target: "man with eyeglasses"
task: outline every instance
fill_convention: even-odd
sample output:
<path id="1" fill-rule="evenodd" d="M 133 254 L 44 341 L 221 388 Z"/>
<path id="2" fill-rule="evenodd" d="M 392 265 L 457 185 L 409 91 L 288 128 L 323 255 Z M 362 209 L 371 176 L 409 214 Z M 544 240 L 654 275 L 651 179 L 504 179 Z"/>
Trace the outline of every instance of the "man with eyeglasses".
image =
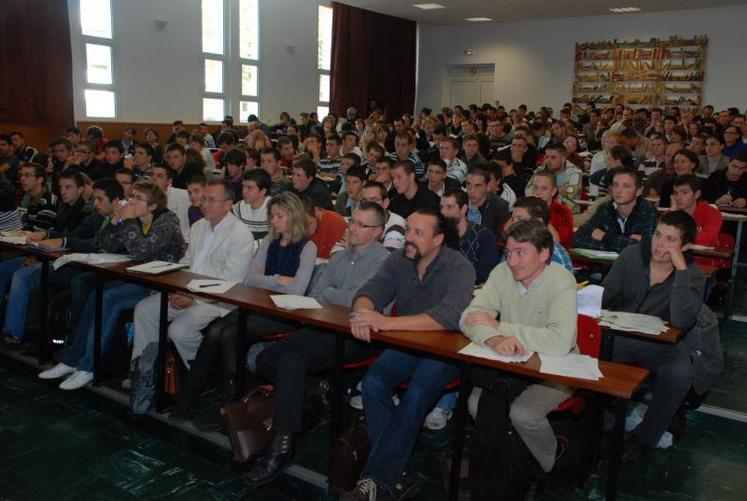
<path id="1" fill-rule="evenodd" d="M 306 377 L 332 368 L 334 363 L 335 335 L 307 328 L 303 328 L 269 347 L 260 354 L 257 360 L 257 371 L 275 384 L 276 402 L 273 423 L 274 438 L 272 446 L 254 465 L 244 477 L 245 481 L 252 486 L 260 486 L 272 481 L 287 465 L 292 455 L 293 434 L 302 431 L 302 417 L 305 392 L 307 401 L 311 393 L 318 398 L 323 398 L 329 386 L 323 379 L 309 385 Z M 380 242 L 383 231 L 385 216 L 383 208 L 372 202 L 362 202 L 350 218 L 347 239 L 347 247 L 334 255 L 320 276 L 309 295 L 324 304 L 333 304 L 349 308 L 358 289 L 371 278 L 390 255 Z M 358 341 L 345 343 L 345 361 L 362 360 L 371 355 L 371 345 Z"/>
<path id="2" fill-rule="evenodd" d="M 95 181 L 104 177 L 111 176 L 111 173 L 107 167 L 95 158 L 96 148 L 95 142 L 87 141 L 83 141 L 76 147 L 71 164 L 70 169 L 86 174 L 89 178 Z"/>

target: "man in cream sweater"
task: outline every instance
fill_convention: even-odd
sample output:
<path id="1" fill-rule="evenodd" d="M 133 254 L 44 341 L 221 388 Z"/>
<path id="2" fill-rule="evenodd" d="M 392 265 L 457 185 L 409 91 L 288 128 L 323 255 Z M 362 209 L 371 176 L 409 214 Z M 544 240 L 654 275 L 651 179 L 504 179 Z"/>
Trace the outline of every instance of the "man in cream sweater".
<path id="1" fill-rule="evenodd" d="M 470 305 L 461 315 L 460 328 L 474 343 L 487 346 L 502 355 L 523 354 L 534 351 L 551 355 L 563 355 L 575 350 L 576 336 L 576 284 L 572 274 L 560 265 L 551 262 L 553 239 L 546 226 L 538 220 L 519 221 L 507 231 L 506 260 L 494 268 L 483 288 L 477 291 Z M 573 389 L 549 383 L 532 383 L 526 380 L 496 373 L 496 379 L 509 379 L 515 396 L 510 408 L 509 417 L 513 426 L 545 474 L 551 471 L 557 458 L 566 450 L 567 442 L 556 437 L 546 415 L 572 394 Z M 481 390 L 476 387 L 470 400 L 470 410 L 474 412 Z M 532 484 L 536 491 L 540 485 L 539 481 Z"/>

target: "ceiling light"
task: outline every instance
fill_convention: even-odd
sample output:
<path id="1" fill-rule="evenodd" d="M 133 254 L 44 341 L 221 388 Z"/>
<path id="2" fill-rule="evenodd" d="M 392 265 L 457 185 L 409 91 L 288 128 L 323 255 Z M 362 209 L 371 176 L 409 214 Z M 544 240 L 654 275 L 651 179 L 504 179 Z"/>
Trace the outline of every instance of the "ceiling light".
<path id="1" fill-rule="evenodd" d="M 442 9 L 446 7 L 442 5 L 435 3 L 423 3 L 421 4 L 413 4 L 413 6 L 422 10 L 429 10 Z"/>
<path id="2" fill-rule="evenodd" d="M 492 19 L 487 17 L 472 17 L 468 18 L 465 18 L 466 21 L 473 22 L 485 22 L 492 21 Z"/>
<path id="3" fill-rule="evenodd" d="M 617 8 L 610 8 L 609 11 L 615 13 L 629 13 L 640 12 L 641 10 L 640 8 L 636 7 L 619 7 Z"/>

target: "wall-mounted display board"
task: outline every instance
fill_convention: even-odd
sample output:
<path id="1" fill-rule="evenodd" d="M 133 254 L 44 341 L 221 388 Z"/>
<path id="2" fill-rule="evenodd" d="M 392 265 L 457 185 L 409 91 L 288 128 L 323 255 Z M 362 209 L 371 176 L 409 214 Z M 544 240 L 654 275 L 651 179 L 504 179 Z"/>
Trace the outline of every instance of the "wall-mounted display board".
<path id="1" fill-rule="evenodd" d="M 705 61 L 708 41 L 707 36 L 698 36 L 687 39 L 672 36 L 668 39 L 635 40 L 627 42 L 616 40 L 612 41 L 575 43 L 575 78 L 573 84 L 573 106 L 582 107 L 590 101 L 602 106 L 622 103 L 633 107 L 676 106 L 683 108 L 698 107 L 702 102 Z"/>

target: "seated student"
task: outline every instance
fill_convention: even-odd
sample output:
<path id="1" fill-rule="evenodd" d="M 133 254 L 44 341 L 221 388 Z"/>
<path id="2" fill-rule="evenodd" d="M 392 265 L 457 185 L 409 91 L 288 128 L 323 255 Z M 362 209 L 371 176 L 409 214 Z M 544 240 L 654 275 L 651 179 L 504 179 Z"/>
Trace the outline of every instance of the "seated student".
<path id="1" fill-rule="evenodd" d="M 515 224 L 520 221 L 532 220 L 536 220 L 540 221 L 546 225 L 553 236 L 554 241 L 558 243 L 558 238 L 550 224 L 550 213 L 548 208 L 544 201 L 536 197 L 525 197 L 518 200 L 515 205 L 515 209 L 510 218 L 505 225 L 505 233 Z M 572 261 L 566 249 L 561 245 L 553 245 L 552 261 L 557 263 L 564 267 L 573 274 L 573 266 Z M 505 254 L 501 259 L 503 262 Z"/>
<path id="2" fill-rule="evenodd" d="M 705 199 L 710 202 L 720 205 L 732 206 L 738 208 L 743 208 L 747 206 L 747 176 L 745 173 L 747 170 L 747 152 L 739 152 L 730 158 L 728 168 L 719 170 L 711 174 L 705 184 Z"/>
<path id="3" fill-rule="evenodd" d="M 189 215 L 190 200 L 188 192 L 184 189 L 174 187 L 173 184 L 176 174 L 174 170 L 168 166 L 164 165 L 156 165 L 151 168 L 151 174 L 150 179 L 166 194 L 167 200 L 167 208 L 177 216 L 184 240 L 188 243 L 190 222 Z"/>
<path id="4" fill-rule="evenodd" d="M 317 252 L 316 245 L 306 236 L 306 217 L 302 201 L 292 192 L 285 192 L 271 199 L 269 204 L 270 228 L 268 235 L 263 239 L 251 265 L 245 284 L 251 286 L 286 294 L 304 295 L 314 270 Z M 220 361 L 222 387 L 221 399 L 224 403 L 235 400 L 237 364 L 236 339 L 238 332 L 238 310 L 233 311 L 210 325 L 192 364 L 187 386 L 192 395 L 200 395 L 208 384 L 211 371 Z M 247 332 L 249 339 L 255 340 L 266 334 L 291 330 L 285 323 L 260 315 L 247 315 Z M 191 413 L 198 418 L 195 423 L 201 430 L 220 429 L 223 420 L 216 409 L 208 409 L 205 414 L 193 405 L 200 403 L 191 399 Z"/>
<path id="5" fill-rule="evenodd" d="M 690 174 L 675 178 L 672 198 L 673 202 L 673 210 L 681 210 L 692 216 L 696 223 L 697 233 L 693 241 L 694 244 L 712 247 L 717 246 L 723 218 L 720 211 L 701 199 L 701 181 L 697 176 Z"/>
<path id="6" fill-rule="evenodd" d="M 369 178 L 372 181 L 380 183 L 385 187 L 389 194 L 390 199 L 395 196 L 397 192 L 393 184 L 392 175 L 391 171 L 393 167 L 393 162 L 388 157 L 384 156 L 377 159 L 373 167 L 373 171 Z"/>
<path id="7" fill-rule="evenodd" d="M 662 186 L 665 182 L 675 177 L 673 160 L 675 155 L 685 147 L 680 143 L 671 143 L 666 147 L 665 154 L 665 158 L 663 166 L 649 175 L 646 180 L 643 192 L 644 196 L 649 197 L 658 197 L 661 192 Z"/>
<path id="8" fill-rule="evenodd" d="M 319 161 L 319 171 L 330 174 L 338 174 L 342 163 L 341 144 L 342 144 L 340 136 L 333 135 L 326 137 L 325 144 L 326 156 Z"/>
<path id="9" fill-rule="evenodd" d="M 224 178 L 231 188 L 233 196 L 234 202 L 239 202 L 242 198 L 242 190 L 243 176 L 247 161 L 247 156 L 245 152 L 237 148 L 233 148 L 225 153 L 222 158 L 223 164 L 225 168 L 225 174 Z"/>
<path id="10" fill-rule="evenodd" d="M 166 194 L 153 182 L 144 179 L 136 184 L 126 206 L 116 205 L 111 223 L 117 226 L 117 231 L 105 234 L 106 240 L 102 242 L 102 248 L 109 252 L 128 253 L 135 261 L 146 261 L 159 260 L 176 262 L 183 256 L 185 245 L 176 215 L 167 209 Z M 62 390 L 74 390 L 84 386 L 93 380 L 93 355 L 95 294 L 91 293 L 87 300 L 74 337 L 75 343 L 65 348 L 62 362 L 38 375 L 43 379 L 55 379 L 68 376 L 59 386 Z M 132 308 L 149 293 L 149 289 L 135 283 L 113 280 L 105 284 L 103 294 L 103 315 L 101 331 L 101 351 L 105 354 L 116 332 L 117 322 L 122 311 Z"/>
<path id="11" fill-rule="evenodd" d="M 310 328 L 302 328 L 261 352 L 257 360 L 258 372 L 275 384 L 275 409 L 272 426 L 275 434 L 272 446 L 254 465 L 244 477 L 246 482 L 253 486 L 262 485 L 272 480 L 284 469 L 292 455 L 293 434 L 302 431 L 302 414 L 307 375 L 331 369 L 334 363 L 335 335 Z M 383 208 L 372 202 L 364 202 L 353 213 L 350 222 L 346 249 L 334 255 L 309 294 L 324 304 L 334 304 L 349 308 L 356 293 L 374 274 L 390 255 L 380 242 L 383 232 L 385 217 Z M 350 361 L 364 359 L 372 354 L 370 345 L 357 341 L 346 343 L 345 360 Z"/>
<path id="12" fill-rule="evenodd" d="M 391 198 L 390 210 L 403 217 L 406 218 L 417 209 L 426 208 L 437 210 L 439 205 L 439 196 L 427 188 L 425 184 L 419 183 L 416 177 L 413 165 L 408 161 L 396 162 L 391 168 L 391 175 L 392 183 L 396 192 Z M 384 163 L 382 162 L 377 162 L 377 169 Z"/>
<path id="13" fill-rule="evenodd" d="M 90 141 L 84 141 L 76 146 L 75 153 L 70 166 L 67 170 L 77 171 L 85 174 L 94 181 L 104 177 L 111 177 L 112 172 L 99 160 L 95 156 L 97 149 L 96 144 Z"/>
<path id="14" fill-rule="evenodd" d="M 604 289 L 602 306 L 606 309 L 639 313 L 656 316 L 678 328 L 685 330 L 692 328 L 702 304 L 706 279 L 687 251 L 697 232 L 695 220 L 683 211 L 675 211 L 663 215 L 658 222 L 651 242 L 627 248 L 619 256 L 603 281 Z M 635 462 L 641 460 L 646 450 L 656 446 L 661 436 L 667 429 L 693 383 L 694 373 L 693 365 L 685 341 L 674 344 L 656 343 L 629 337 L 618 337 L 615 341 L 613 357 L 614 361 L 641 364 L 655 374 L 654 394 L 643 420 L 626 441 L 622 458 L 623 462 Z"/>
<path id="15" fill-rule="evenodd" d="M 507 202 L 489 191 L 488 187 L 490 179 L 490 174 L 488 170 L 481 166 L 473 167 L 467 172 L 466 190 L 469 200 L 469 209 L 467 215 L 467 219 L 488 229 L 498 237 L 502 236 L 502 227 L 508 219 L 510 215 Z"/>
<path id="16" fill-rule="evenodd" d="M 471 134 L 463 136 L 462 143 L 463 153 L 462 158 L 468 169 L 474 166 L 485 166 L 489 163 L 480 152 L 480 143 L 477 135 Z"/>
<path id="17" fill-rule="evenodd" d="M 471 222 L 466 217 L 469 203 L 467 194 L 462 190 L 457 188 L 445 192 L 440 201 L 441 214 L 456 227 L 459 237 L 459 249 L 475 268 L 476 274 L 476 284 L 484 283 L 490 272 L 499 263 L 499 255 L 496 235 L 485 227 Z"/>
<path id="18" fill-rule="evenodd" d="M 561 202 L 569 206 L 572 211 L 579 212 L 575 201 L 580 197 L 582 189 L 582 174 L 581 170 L 566 159 L 566 151 L 564 145 L 557 143 L 550 143 L 545 150 L 545 154 L 546 160 L 544 165 L 537 170 L 552 172 L 556 177 L 556 183 L 558 186 L 558 192 Z M 530 180 L 526 189 L 531 191 L 532 180 Z"/>
<path id="19" fill-rule="evenodd" d="M 112 177 L 114 172 L 124 167 L 123 163 L 125 150 L 123 144 L 118 140 L 109 140 L 104 146 L 105 155 L 104 160 L 104 165 L 107 171 L 107 177 Z"/>
<path id="20" fill-rule="evenodd" d="M 444 192 L 451 189 L 459 189 L 459 183 L 453 178 L 446 176 L 446 165 L 444 161 L 440 159 L 431 159 L 427 165 L 426 178 L 428 189 L 440 197 L 443 196 Z"/>
<path id="21" fill-rule="evenodd" d="M 172 183 L 175 188 L 186 190 L 187 183 L 193 176 L 203 174 L 202 168 L 188 159 L 184 146 L 174 143 L 170 143 L 166 148 L 164 154 L 164 161 L 170 168 L 174 170 L 174 176 Z"/>
<path id="22" fill-rule="evenodd" d="M 322 181 L 316 177 L 317 173 L 317 168 L 308 156 L 300 156 L 293 161 L 292 176 L 293 193 L 300 197 L 307 197 L 312 199 L 321 208 L 332 211 L 333 207 L 329 191 Z"/>
<path id="23" fill-rule="evenodd" d="M 650 239 L 654 229 L 657 216 L 657 211 L 655 206 L 641 197 L 641 180 L 636 170 L 623 167 L 618 167 L 612 171 L 611 200 L 602 204 L 591 218 L 578 229 L 574 236 L 574 247 L 619 252 L 629 245 Z"/>
<path id="24" fill-rule="evenodd" d="M 330 259 L 331 252 L 335 245 L 344 235 L 347 229 L 347 223 L 343 217 L 334 211 L 323 209 L 317 205 L 314 201 L 307 197 L 301 198 L 306 214 L 306 221 L 307 235 L 316 246 L 317 253 L 317 257 L 323 259 Z"/>
<path id="25" fill-rule="evenodd" d="M 699 165 L 697 174 L 705 176 L 709 176 L 716 171 L 725 169 L 728 166 L 729 158 L 723 154 L 723 137 L 712 135 L 706 138 L 705 143 L 705 154 L 699 157 Z"/>
<path id="26" fill-rule="evenodd" d="M 388 192 L 383 184 L 373 181 L 368 181 L 364 186 L 362 191 L 361 202 L 371 202 L 381 206 L 384 211 L 385 217 L 385 222 L 384 229 L 381 241 L 385 248 L 390 251 L 398 249 L 403 247 L 405 243 L 405 229 L 406 223 L 404 218 L 388 210 L 390 205 L 390 200 Z"/>
<path id="27" fill-rule="evenodd" d="M 400 131 L 402 132 L 397 132 L 394 138 L 394 152 L 388 155 L 393 163 L 404 161 L 411 161 L 415 172 L 416 179 L 421 180 L 425 177 L 426 172 L 423 163 L 415 152 L 415 140 L 412 134 L 405 130 Z"/>
<path id="28" fill-rule="evenodd" d="M 272 197 L 282 192 L 292 189 L 292 184 L 286 177 L 280 167 L 279 160 L 280 156 L 277 150 L 270 148 L 266 148 L 260 151 L 260 162 L 261 168 L 271 177 L 271 185 L 267 196 Z"/>
<path id="29" fill-rule="evenodd" d="M 361 158 L 355 153 L 348 153 L 342 156 L 341 170 L 336 180 L 328 183 L 331 192 L 341 194 L 346 191 L 345 177 L 350 168 L 355 167 L 361 167 Z"/>
<path id="30" fill-rule="evenodd" d="M 490 176 L 488 184 L 488 191 L 498 196 L 507 202 L 509 207 L 509 211 L 513 210 L 513 206 L 517 199 L 516 193 L 514 192 L 512 187 L 508 184 L 503 182 L 503 168 L 499 162 L 491 161 L 485 164 Z"/>
<path id="31" fill-rule="evenodd" d="M 661 189 L 659 193 L 659 207 L 672 207 L 672 202 L 673 187 L 676 177 L 683 176 L 694 174 L 698 171 L 698 157 L 693 153 L 686 149 L 682 149 L 675 154 L 673 158 L 673 162 L 675 178 L 670 179 L 662 183 Z"/>
<path id="32" fill-rule="evenodd" d="M 539 198 L 549 206 L 550 214 L 550 224 L 548 228 L 553 235 L 555 240 L 559 242 L 564 248 L 571 248 L 573 245 L 573 231 L 574 219 L 570 209 L 556 198 L 557 193 L 556 178 L 553 173 L 545 171 L 541 171 L 536 173 L 533 179 L 533 191 L 532 196 Z"/>
<path id="33" fill-rule="evenodd" d="M 131 194 L 134 184 L 136 180 L 136 176 L 135 172 L 131 169 L 123 167 L 116 170 L 115 169 L 113 177 L 122 187 L 124 193 L 124 197 L 128 198 Z"/>
<path id="34" fill-rule="evenodd" d="M 17 231 L 23 229 L 23 223 L 21 213 L 17 207 L 16 189 L 13 183 L 9 181 L 4 172 L 0 172 L 0 231 Z"/>
<path id="35" fill-rule="evenodd" d="M 339 194 L 335 202 L 335 211 L 341 215 L 346 217 L 350 217 L 360 204 L 360 200 L 363 186 L 367 181 L 365 171 L 360 165 L 349 167 L 345 174 L 345 190 Z"/>
<path id="36" fill-rule="evenodd" d="M 457 140 L 452 137 L 443 138 L 439 143 L 439 152 L 440 158 L 446 163 L 446 168 L 447 176 L 453 178 L 461 185 L 466 179 L 468 168 L 466 164 L 457 157 L 459 150 L 459 144 Z"/>
<path id="37" fill-rule="evenodd" d="M 254 242 L 250 229 L 231 214 L 232 200 L 232 189 L 225 180 L 210 180 L 205 187 L 202 206 L 204 218 L 191 227 L 191 242 L 181 262 L 190 264 L 189 271 L 218 279 L 240 282 L 246 279 L 252 260 Z M 147 412 L 152 406 L 154 391 L 154 378 L 158 349 L 160 294 L 154 294 L 138 302 L 134 314 L 135 332 L 131 363 L 131 379 L 132 383 L 131 410 L 138 415 Z M 234 307 L 221 303 L 209 301 L 185 293 L 170 293 L 167 313 L 169 322 L 168 337 L 174 344 L 185 366 L 190 367 L 202 341 L 201 331 L 212 321 L 229 313 Z"/>
<path id="38" fill-rule="evenodd" d="M 387 155 L 383 147 L 374 141 L 373 141 L 367 145 L 366 156 L 366 161 L 363 165 L 369 175 L 374 171 L 375 165 L 378 159 L 383 158 Z"/>
<path id="39" fill-rule="evenodd" d="M 609 190 L 610 174 L 615 168 L 622 167 L 633 169 L 635 168 L 635 162 L 629 149 L 624 146 L 613 146 L 607 154 L 607 169 L 602 170 L 597 172 L 589 178 L 589 183 L 598 187 L 598 195 L 595 202 L 601 198 L 609 197 Z M 638 169 L 639 175 L 641 174 L 640 168 Z"/>
<path id="40" fill-rule="evenodd" d="M 665 153 L 668 142 L 665 136 L 656 134 L 649 138 L 651 146 L 650 152 L 648 158 L 643 161 L 639 164 L 638 169 L 644 181 L 648 178 L 648 176 L 663 167 L 665 162 Z"/>
<path id="41" fill-rule="evenodd" d="M 125 166 L 133 170 L 133 171 L 138 178 L 150 176 L 150 173 L 153 162 L 153 148 L 148 142 L 143 142 L 136 145 L 134 154 L 131 162 L 125 161 Z"/>
<path id="42" fill-rule="evenodd" d="M 199 175 L 201 176 L 196 176 L 189 180 L 187 184 L 187 191 L 191 204 L 188 209 L 188 215 L 190 227 L 199 220 L 202 219 L 203 215 L 201 208 L 204 189 L 207 183 L 205 176 Z"/>
<path id="43" fill-rule="evenodd" d="M 189 148 L 200 155 L 204 161 L 206 166 L 203 172 L 205 175 L 212 174 L 213 169 L 215 169 L 215 161 L 206 143 L 205 136 L 199 133 L 193 133 L 189 135 L 188 144 Z"/>
<path id="44" fill-rule="evenodd" d="M 470 304 L 461 315 L 460 330 L 475 343 L 486 346 L 502 355 L 524 354 L 531 351 L 553 355 L 563 355 L 575 350 L 576 336 L 576 283 L 572 274 L 551 260 L 554 245 L 552 236 L 544 223 L 536 220 L 516 222 L 507 233 L 506 260 L 494 269 L 483 288 L 476 291 Z M 546 416 L 559 404 L 572 394 L 572 388 L 498 373 L 488 369 L 474 369 L 476 384 L 505 380 L 511 388 L 509 419 L 541 469 L 533 472 L 530 487 L 534 494 L 523 499 L 534 499 L 544 479 L 568 447 L 567 439 L 556 436 Z M 470 401 L 470 410 L 478 421 L 497 418 L 481 412 L 479 401 L 483 390 L 479 387 L 474 389 Z M 487 475 L 479 481 L 486 481 L 491 477 Z"/>
<path id="45" fill-rule="evenodd" d="M 270 176 L 267 172 L 261 169 L 253 169 L 245 172 L 243 176 L 242 200 L 233 205 L 232 212 L 239 220 L 248 226 L 253 236 L 256 244 L 269 232 L 268 221 L 268 205 L 270 201 L 268 194 L 272 184 Z"/>
<path id="46" fill-rule="evenodd" d="M 375 275 L 357 293 L 353 302 L 354 315 L 351 321 L 351 332 L 358 339 L 369 343 L 373 332 L 384 330 L 426 331 L 431 330 L 456 330 L 459 316 L 472 297 L 475 278 L 474 268 L 457 249 L 457 236 L 455 230 L 439 212 L 428 209 L 418 209 L 407 218 L 407 242 L 403 250 L 392 253 Z M 371 451 L 356 487 L 341 497 L 342 501 L 365 501 L 371 499 L 404 499 L 418 490 L 414 480 L 405 471 L 424 418 L 447 384 L 459 375 L 457 365 L 395 349 L 386 349 L 364 376 L 362 387 Z M 399 384 L 409 379 L 409 387 L 398 406 L 392 402 L 392 392 Z M 385 316 L 381 313 L 393 300 L 398 316 Z"/>

